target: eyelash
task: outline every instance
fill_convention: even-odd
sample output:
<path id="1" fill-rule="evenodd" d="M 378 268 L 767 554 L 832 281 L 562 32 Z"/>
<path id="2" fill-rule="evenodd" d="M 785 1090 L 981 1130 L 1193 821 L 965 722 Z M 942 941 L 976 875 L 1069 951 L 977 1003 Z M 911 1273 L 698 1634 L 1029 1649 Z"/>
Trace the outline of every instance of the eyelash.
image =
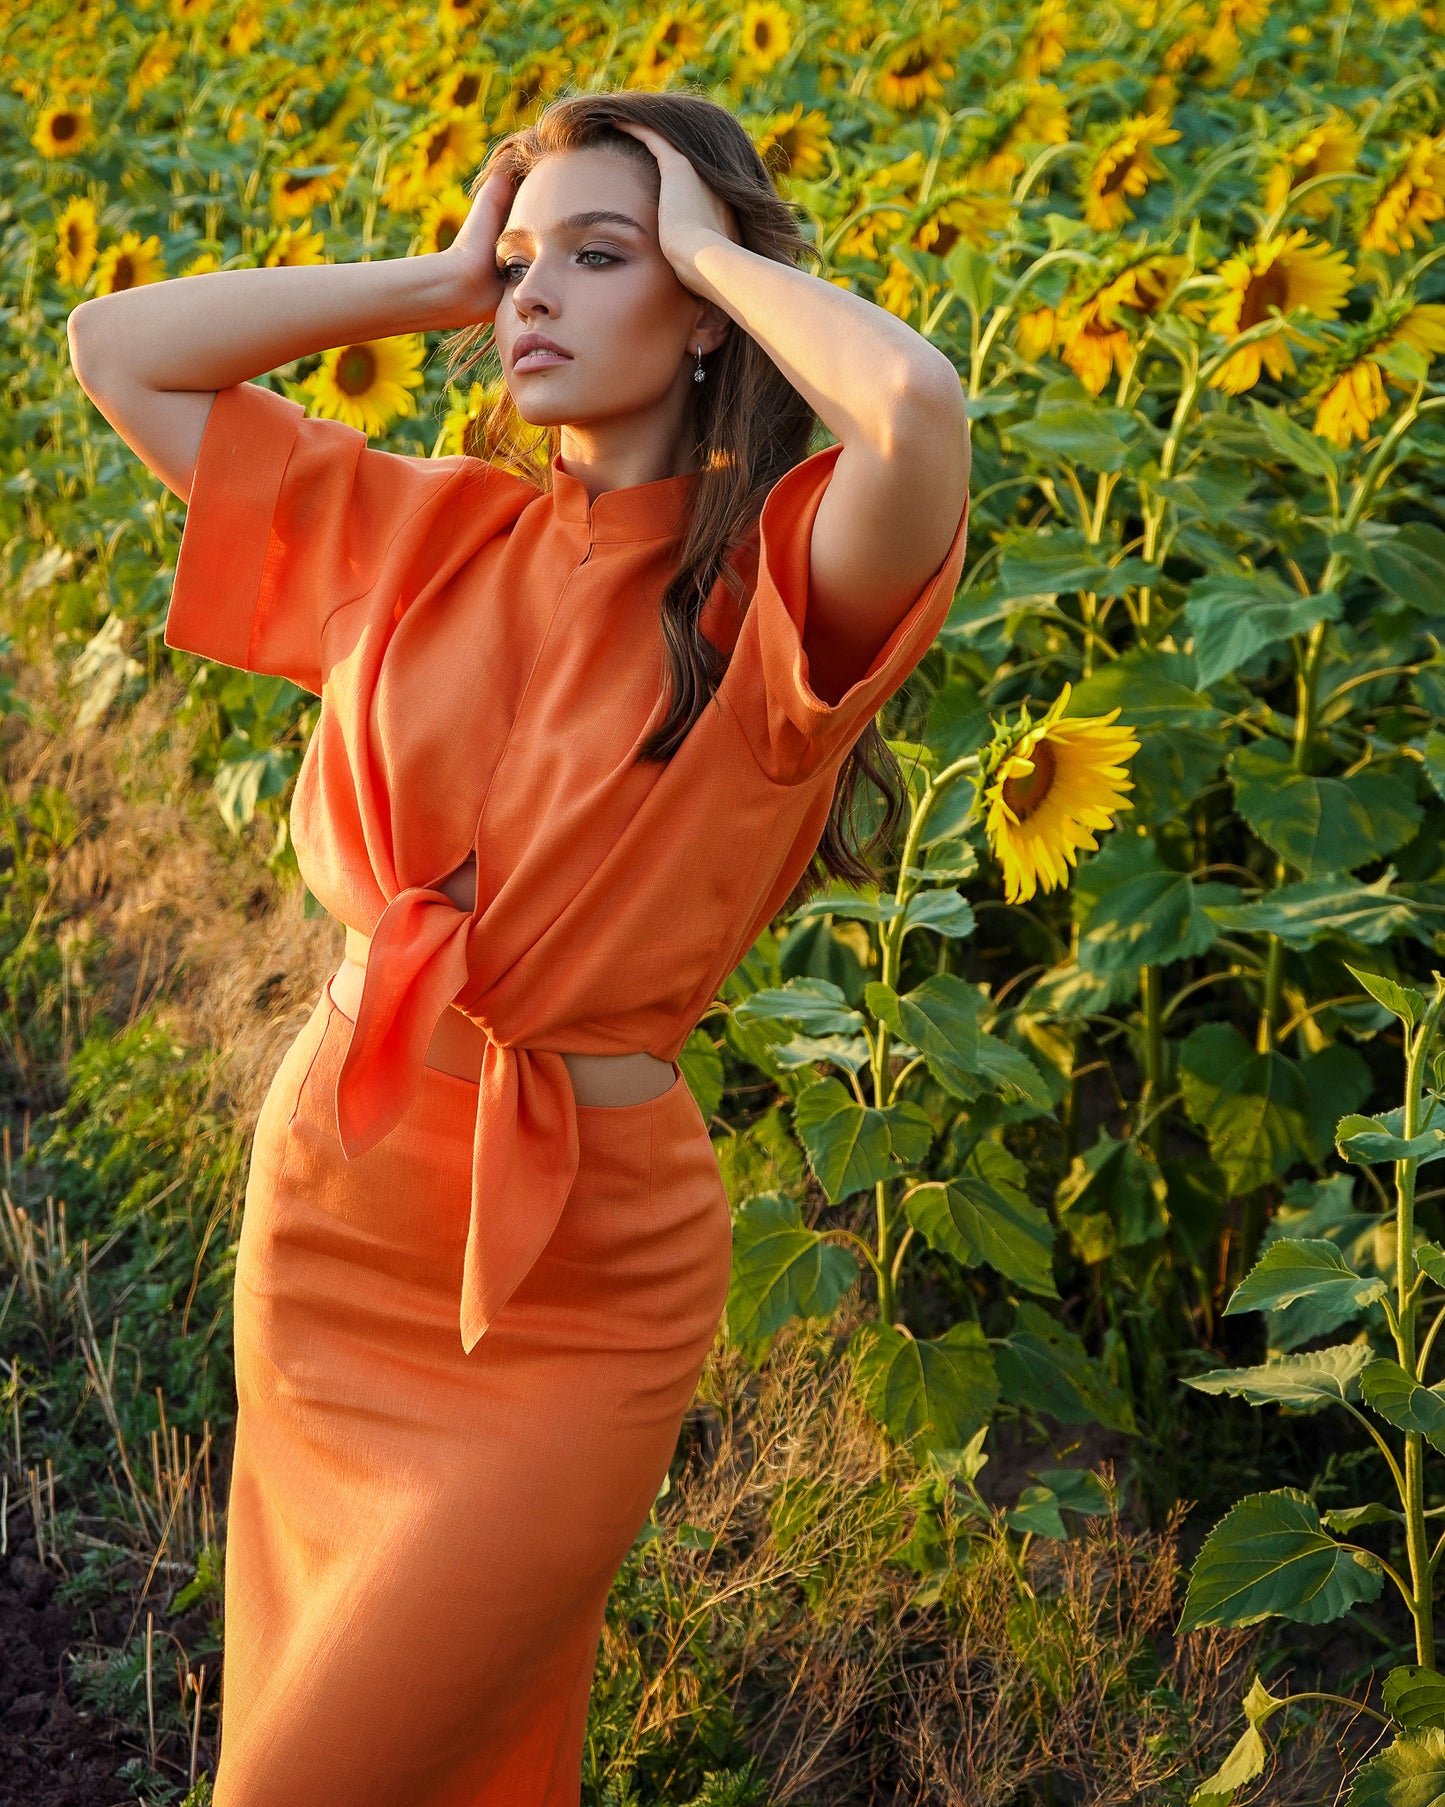
<path id="1" fill-rule="evenodd" d="M 577 255 L 581 257 L 597 256 L 604 258 L 608 262 L 618 262 L 622 260 L 608 253 L 593 249 L 581 251 Z M 498 276 L 506 280 L 510 271 L 515 268 L 519 267 L 515 259 L 495 266 Z"/>

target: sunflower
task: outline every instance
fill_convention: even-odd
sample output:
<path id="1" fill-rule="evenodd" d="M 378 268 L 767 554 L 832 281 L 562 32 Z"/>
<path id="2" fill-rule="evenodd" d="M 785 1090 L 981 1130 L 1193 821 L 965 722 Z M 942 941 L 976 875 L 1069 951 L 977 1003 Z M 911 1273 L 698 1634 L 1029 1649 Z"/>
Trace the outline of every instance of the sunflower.
<path id="1" fill-rule="evenodd" d="M 321 364 L 306 385 L 317 414 L 357 427 L 369 435 L 384 430 L 396 416 L 413 414 L 416 406 L 410 391 L 423 384 L 424 342 L 419 334 L 405 334 L 333 348 L 323 354 Z"/>
<path id="2" fill-rule="evenodd" d="M 457 180 L 465 171 L 469 176 L 482 161 L 487 133 L 484 123 L 465 110 L 453 109 L 429 122 L 402 154 L 397 171 L 382 197 L 386 205 L 394 211 L 409 211 L 423 204 L 428 197 Z"/>
<path id="3" fill-rule="evenodd" d="M 91 108 L 53 103 L 42 111 L 30 142 L 45 158 L 52 159 L 75 156 L 89 145 L 93 137 Z"/>
<path id="4" fill-rule="evenodd" d="M 1395 346 L 1406 345 L 1430 358 L 1445 351 L 1445 304 L 1417 304 L 1408 294 L 1386 307 L 1377 307 L 1368 321 L 1351 333 L 1327 364 L 1315 392 L 1321 396 L 1311 431 L 1343 450 L 1355 440 L 1368 441 L 1374 423 L 1388 411 L 1389 401 L 1385 388 L 1386 373 L 1381 361 Z"/>
<path id="5" fill-rule="evenodd" d="M 1129 313 L 1137 316 L 1158 313 L 1189 266 L 1184 256 L 1130 249 L 1131 261 L 1121 269 L 1107 270 L 1087 293 L 1065 298 L 1057 315 L 1055 334 L 1063 363 L 1072 369 L 1092 395 L 1099 394 L 1115 370 L 1122 377 L 1133 360 Z"/>
<path id="6" fill-rule="evenodd" d="M 101 254 L 96 263 L 93 288 L 96 294 L 107 294 L 165 279 L 165 265 L 159 237 L 154 234 L 142 241 L 139 233 L 132 230 L 124 233 L 119 241 Z"/>
<path id="7" fill-rule="evenodd" d="M 479 457 L 485 457 L 481 442 L 483 422 L 497 400 L 494 387 L 471 381 L 464 392 L 454 387 L 448 390 L 448 406 L 432 456 L 441 457 L 461 454 Z"/>
<path id="8" fill-rule="evenodd" d="M 1258 32 L 1267 18 L 1270 0 L 1218 0 L 1217 11 L 1200 47 L 1202 53 L 1217 73 L 1224 73 L 1233 67 L 1240 54 L 1242 33 Z"/>
<path id="9" fill-rule="evenodd" d="M 325 263 L 324 233 L 311 230 L 310 216 L 297 224 L 283 227 L 266 251 L 262 267 L 310 266 Z"/>
<path id="10" fill-rule="evenodd" d="M 1137 324 L 1137 317 L 1161 311 L 1189 266 L 1187 258 L 1132 244 L 1124 247 L 1062 299 L 1057 310 L 1043 306 L 1021 316 L 1015 329 L 1015 344 L 1021 356 L 1032 363 L 1052 348 L 1092 394 L 1099 394 L 1115 370 L 1122 377 L 1133 359 L 1131 331 Z"/>
<path id="11" fill-rule="evenodd" d="M 444 251 L 450 247 L 470 211 L 471 201 L 461 185 L 454 183 L 427 201 L 422 208 L 419 226 L 420 236 L 419 251 L 425 253 Z"/>
<path id="12" fill-rule="evenodd" d="M 701 62 L 705 56 L 709 23 L 704 6 L 689 0 L 673 0 L 672 4 L 657 14 L 651 14 L 649 28 L 634 56 L 626 82 L 629 88 L 654 91 L 668 87 L 686 67 Z"/>
<path id="13" fill-rule="evenodd" d="M 876 97 L 891 110 L 903 113 L 914 112 L 927 101 L 943 101 L 947 84 L 952 81 L 956 73 L 955 65 L 946 58 L 946 32 L 938 26 L 928 26 L 909 34 L 887 51 L 875 74 L 874 83 Z"/>
<path id="14" fill-rule="evenodd" d="M 1165 48 L 1161 61 L 1163 70 L 1170 74 L 1183 74 L 1196 59 L 1202 56 L 1203 45 L 1209 29 L 1209 17 L 1203 4 L 1191 3 L 1171 16 L 1171 23 L 1181 29 L 1180 34 Z"/>
<path id="15" fill-rule="evenodd" d="M 1432 223 L 1445 215 L 1445 143 L 1441 137 L 1417 137 L 1399 157 L 1370 204 L 1359 240 L 1361 249 L 1395 254 L 1413 247 L 1417 238 L 1428 238 Z"/>
<path id="16" fill-rule="evenodd" d="M 1020 53 L 1018 74 L 1025 79 L 1031 79 L 1056 69 L 1063 59 L 1069 44 L 1070 30 L 1066 0 L 1042 0 Z"/>
<path id="17" fill-rule="evenodd" d="M 1280 147 L 1278 157 L 1267 173 L 1264 186 L 1264 206 L 1271 215 L 1283 209 L 1296 189 L 1306 183 L 1327 176 L 1344 174 L 1353 171 L 1361 143 L 1361 134 L 1345 114 L 1331 106 L 1327 120 L 1297 132 Z M 1296 211 L 1316 220 L 1328 214 L 1336 198 L 1333 185 L 1323 184 L 1295 203 Z"/>
<path id="18" fill-rule="evenodd" d="M 1100 144 L 1085 175 L 1081 196 L 1083 216 L 1087 224 L 1099 231 L 1113 231 L 1134 216 L 1127 200 L 1142 197 L 1150 181 L 1167 173 L 1152 155 L 1153 148 L 1178 141 L 1180 133 L 1169 126 L 1167 114 L 1136 115 L 1114 126 Z"/>
<path id="19" fill-rule="evenodd" d="M 1020 356 L 1028 362 L 1034 362 L 1050 350 L 1054 342 L 1057 328 L 1057 317 L 1054 308 L 1043 306 L 1019 316 L 1015 330 L 1015 344 Z"/>
<path id="20" fill-rule="evenodd" d="M 1354 276 L 1343 252 L 1310 241 L 1307 229 L 1300 228 L 1242 247 L 1220 267 L 1219 275 L 1225 294 L 1207 322 L 1213 331 L 1235 337 L 1268 319 L 1273 308 L 1282 315 L 1301 307 L 1323 320 L 1333 320 L 1341 310 Z M 1304 335 L 1281 320 L 1275 331 L 1237 349 L 1210 378 L 1211 385 L 1237 395 L 1258 383 L 1262 366 L 1276 381 L 1295 370 L 1290 340 L 1304 343 Z"/>
<path id="21" fill-rule="evenodd" d="M 928 214 L 912 236 L 912 245 L 939 258 L 946 258 L 961 241 L 977 249 L 983 250 L 1001 233 L 1013 211 L 1009 196 L 984 194 L 960 187 L 930 205 Z"/>
<path id="22" fill-rule="evenodd" d="M 221 34 L 221 48 L 230 59 L 245 57 L 263 34 L 264 26 L 261 8 L 257 0 L 242 0 L 229 24 Z"/>
<path id="23" fill-rule="evenodd" d="M 447 410 L 429 456 L 433 458 L 461 455 L 503 464 L 510 471 L 543 486 L 550 454 L 549 431 L 546 427 L 528 429 L 506 405 L 509 396 L 503 380 L 499 377 L 485 383 L 470 382 L 464 392 L 456 385 L 446 386 Z"/>
<path id="24" fill-rule="evenodd" d="M 61 284 L 78 290 L 83 287 L 94 265 L 98 243 L 98 230 L 94 204 L 88 197 L 72 196 L 56 220 L 56 275 Z"/>
<path id="25" fill-rule="evenodd" d="M 270 207 L 273 218 L 279 220 L 300 220 L 308 217 L 316 207 L 330 201 L 346 181 L 346 171 L 338 164 L 310 163 L 303 167 L 282 169 L 273 176 L 271 184 Z"/>
<path id="26" fill-rule="evenodd" d="M 827 146 L 830 139 L 830 123 L 827 114 L 813 107 L 804 112 L 804 102 L 798 101 L 789 111 L 770 114 L 760 129 L 754 127 L 753 140 L 759 155 L 771 172 L 794 177 L 812 178 L 824 174 L 828 167 Z"/>
<path id="27" fill-rule="evenodd" d="M 1036 725 L 1031 723 L 1026 705 L 1016 727 L 1000 729 L 986 755 L 984 794 L 987 804 L 985 827 L 991 850 L 1003 869 L 1006 900 L 1011 903 L 1028 901 L 1038 888 L 1048 892 L 1066 883 L 1079 849 L 1096 850 L 1095 830 L 1109 830 L 1117 813 L 1134 806 L 1123 794 L 1133 788 L 1125 767 L 1140 745 L 1129 728 L 1112 726 L 1120 709 L 1101 717 L 1064 717 L 1071 690 L 1068 685 Z"/>
<path id="28" fill-rule="evenodd" d="M 869 264 L 881 263 L 886 257 L 889 245 L 905 231 L 908 220 L 906 195 L 919 189 L 926 161 L 920 152 L 912 151 L 902 158 L 871 173 L 853 204 L 854 215 L 839 237 L 835 253 L 836 260 L 856 259 Z M 883 200 L 896 204 L 882 205 Z"/>
<path id="29" fill-rule="evenodd" d="M 753 76 L 765 73 L 784 57 L 791 46 L 795 35 L 791 16 L 774 0 L 748 0 L 741 13 L 738 57 L 741 73 Z"/>
<path id="30" fill-rule="evenodd" d="M 464 63 L 450 67 L 436 97 L 435 109 L 442 113 L 473 108 L 482 104 L 495 72 L 495 67 Z"/>
<path id="31" fill-rule="evenodd" d="M 127 81 L 127 105 L 133 110 L 137 108 L 145 95 L 171 73 L 182 53 L 183 44 L 163 29 L 147 46 Z"/>
<path id="32" fill-rule="evenodd" d="M 1027 168 L 1027 151 L 1034 147 L 1067 143 L 1071 131 L 1067 103 L 1061 91 L 1052 83 L 1034 81 L 1012 83 L 992 97 L 987 121 L 975 122 L 962 153 L 968 187 L 984 191 L 1005 189 Z"/>

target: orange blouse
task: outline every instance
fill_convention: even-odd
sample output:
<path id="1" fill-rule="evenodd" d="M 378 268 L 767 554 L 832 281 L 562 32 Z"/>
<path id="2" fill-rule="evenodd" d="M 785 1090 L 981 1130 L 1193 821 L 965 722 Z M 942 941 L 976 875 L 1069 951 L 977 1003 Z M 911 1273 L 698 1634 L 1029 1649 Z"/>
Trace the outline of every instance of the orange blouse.
<path id="1" fill-rule="evenodd" d="M 812 693 L 802 641 L 813 520 L 841 446 L 808 455 L 776 481 L 736 562 L 750 600 L 742 616 L 720 579 L 700 624 L 731 660 L 717 692 L 668 763 L 632 764 L 633 752 L 666 710 L 666 666 L 658 608 L 696 472 L 589 496 L 554 457 L 551 492 L 469 455 L 430 459 L 373 449 L 363 433 L 254 383 L 218 391 L 198 451 L 164 642 L 238 669 L 284 676 L 323 700 L 295 784 L 290 823 L 299 868 L 314 897 L 342 922 L 371 937 L 365 980 L 335 1092 L 337 1135 L 348 1159 L 372 1147 L 406 1114 L 439 1016 L 454 1001 L 486 1032 L 473 1149 L 471 1216 L 461 1284 L 461 1340 L 469 1353 L 549 1239 L 576 1173 L 579 1141 L 566 1053 L 647 1053 L 671 1063 L 724 980 L 767 926 L 811 860 L 829 813 L 839 767 L 861 731 L 931 646 L 962 574 L 968 506 L 944 559 L 864 674 L 831 706 Z M 437 886 L 476 851 L 477 901 L 469 914 Z"/>

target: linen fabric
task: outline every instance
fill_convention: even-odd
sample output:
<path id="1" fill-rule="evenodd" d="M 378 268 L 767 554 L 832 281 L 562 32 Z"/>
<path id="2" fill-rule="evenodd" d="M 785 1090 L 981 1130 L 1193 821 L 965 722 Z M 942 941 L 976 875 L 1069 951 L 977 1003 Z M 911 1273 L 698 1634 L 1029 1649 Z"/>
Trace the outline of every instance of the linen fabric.
<path id="1" fill-rule="evenodd" d="M 371 939 L 354 1022 L 325 990 L 276 1072 L 256 1124 L 237 1259 L 234 1328 L 238 1408 L 227 1517 L 221 1755 L 212 1799 L 222 1807 L 577 1807 L 591 1678 L 609 1589 L 662 1483 L 727 1295 L 732 1219 L 708 1128 L 677 1064 L 686 1037 L 806 869 L 827 820 L 839 766 L 866 723 L 927 651 L 951 603 L 963 561 L 966 507 L 948 553 L 864 674 L 831 706 L 811 691 L 803 645 L 812 522 L 840 447 L 810 455 L 776 481 L 736 562 L 747 602 L 740 612 L 720 578 L 701 625 L 730 660 L 719 689 L 668 764 L 631 762 L 667 705 L 660 607 L 696 474 L 606 492 L 595 499 L 553 459 L 550 492 L 472 456 L 428 459 L 388 453 L 261 385 L 218 391 L 200 445 L 164 641 L 240 669 L 283 676 L 322 700 L 296 781 L 289 823 L 305 883 L 333 916 Z M 674 1084 L 657 1098 L 626 1106 L 577 1106 L 563 1054 L 642 1051 L 674 1065 Z M 434 1025 L 454 1002 L 487 1036 L 476 1082 L 424 1065 Z M 438 885 L 476 852 L 477 903 L 462 911 Z"/>
<path id="2" fill-rule="evenodd" d="M 456 1335 L 456 1284 L 468 1232 L 477 1084 L 426 1066 L 408 1112 L 390 1136 L 349 1162 L 337 1146 L 331 1098 L 350 1027 L 326 989 L 284 1058 L 258 1118 L 237 1256 L 235 1353 L 239 1404 L 226 1521 L 221 1755 L 211 1798 L 221 1807 L 577 1807 L 590 1688 L 610 1587 L 663 1482 L 726 1296 L 731 1260 L 731 1216 L 707 1127 L 681 1073 L 660 1097 L 627 1106 L 578 1106 L 579 1172 L 556 1230 L 478 1349 L 468 1356 Z"/>
<path id="3" fill-rule="evenodd" d="M 667 709 L 660 604 L 696 472 L 603 493 L 589 503 L 585 485 L 552 459 L 551 493 L 476 457 L 417 458 L 370 448 L 364 434 L 252 382 L 218 391 L 202 436 L 164 635 L 166 644 L 253 672 L 281 675 L 323 699 L 295 784 L 289 822 L 298 865 L 311 893 L 340 921 L 370 936 L 365 985 L 334 1090 L 336 1136 L 349 1159 L 375 1147 L 407 1114 L 438 1017 L 455 1001 L 486 1033 L 473 1144 L 472 1210 L 459 1289 L 459 1335 L 470 1352 L 549 1240 L 578 1167 L 576 1108 L 563 1052 L 605 1055 L 640 1051 L 673 1063 L 702 1013 L 807 868 L 827 821 L 839 767 L 861 731 L 927 652 L 952 602 L 965 554 L 966 504 L 945 557 L 864 673 L 831 705 L 811 691 L 803 642 L 812 524 L 841 445 L 812 453 L 775 482 L 737 562 L 751 600 L 740 621 L 720 578 L 702 626 L 731 657 L 718 691 L 668 763 L 632 763 L 636 748 Z M 477 903 L 464 912 L 437 885 L 476 851 Z"/>

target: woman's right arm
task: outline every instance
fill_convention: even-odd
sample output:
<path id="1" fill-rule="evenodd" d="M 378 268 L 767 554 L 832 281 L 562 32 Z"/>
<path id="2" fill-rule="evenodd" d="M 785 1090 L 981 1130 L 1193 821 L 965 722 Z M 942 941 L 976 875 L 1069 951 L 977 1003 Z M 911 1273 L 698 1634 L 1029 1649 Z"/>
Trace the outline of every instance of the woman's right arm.
<path id="1" fill-rule="evenodd" d="M 146 284 L 85 300 L 66 320 L 71 359 L 79 384 L 129 447 L 182 500 L 188 500 L 203 431 L 216 392 L 321 350 L 411 332 L 450 330 L 493 318 L 502 288 L 495 271 L 495 240 L 511 204 L 511 179 L 498 170 L 487 180 L 448 250 L 372 262 L 235 269 Z"/>

